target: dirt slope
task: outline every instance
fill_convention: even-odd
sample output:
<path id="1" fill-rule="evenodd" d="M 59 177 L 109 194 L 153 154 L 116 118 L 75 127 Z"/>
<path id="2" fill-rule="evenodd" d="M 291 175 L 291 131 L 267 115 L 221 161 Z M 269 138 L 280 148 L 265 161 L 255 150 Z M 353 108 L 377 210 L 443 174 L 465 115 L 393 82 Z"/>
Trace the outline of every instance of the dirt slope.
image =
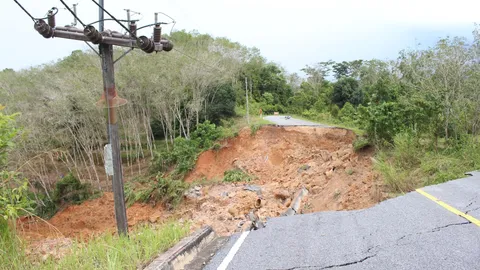
<path id="1" fill-rule="evenodd" d="M 219 151 L 208 151 L 200 155 L 195 168 L 186 180 L 190 182 L 200 178 L 215 179 L 222 179 L 224 171 L 235 168 L 241 169 L 257 177 L 256 181 L 247 184 L 261 187 L 261 195 L 245 189 L 245 184 L 225 184 L 203 187 L 202 196 L 188 201 L 189 209 L 183 211 L 183 216 L 197 221 L 197 223 L 210 224 L 221 234 L 232 233 L 248 212 L 253 209 L 257 198 L 262 198 L 262 206 L 257 213 L 262 218 L 278 216 L 286 210 L 294 194 L 304 186 L 310 191 L 304 202 L 302 213 L 330 210 L 350 210 L 370 207 L 382 199 L 377 175 L 372 172 L 371 151 L 358 154 L 354 152 L 352 143 L 356 135 L 351 131 L 343 129 L 332 129 L 308 127 L 264 127 L 252 137 L 249 130 L 242 131 L 238 137 L 225 141 Z"/>
<path id="2" fill-rule="evenodd" d="M 212 225 L 219 234 L 226 235 L 235 232 L 246 220 L 245 215 L 255 207 L 256 199 L 261 199 L 261 207 L 255 211 L 262 219 L 278 216 L 287 209 L 292 197 L 300 188 L 305 187 L 310 191 L 304 202 L 302 212 L 333 210 L 358 209 L 369 207 L 382 198 L 378 186 L 377 176 L 372 171 L 371 152 L 355 153 L 352 146 L 355 135 L 352 131 L 341 129 L 306 127 L 262 127 L 253 137 L 248 129 L 242 130 L 238 137 L 223 142 L 221 150 L 204 152 L 198 159 L 196 167 L 185 180 L 191 182 L 204 178 L 211 180 L 223 178 L 224 171 L 236 168 L 240 169 L 254 176 L 255 180 L 248 183 L 196 185 L 189 193 L 185 202 L 173 212 L 164 211 L 161 206 L 154 207 L 143 204 L 135 204 L 128 209 L 129 226 L 144 222 L 153 223 L 160 222 L 169 218 L 192 221 L 192 230 L 206 224 Z M 89 201 L 77 206 L 70 206 L 56 215 L 48 222 L 52 225 L 30 219 L 19 221 L 25 238 L 32 239 L 63 237 L 84 237 L 98 232 L 115 231 L 115 223 L 113 211 L 113 197 L 111 193 L 105 193 L 101 198 Z M 246 190 L 246 185 L 253 185 L 252 189 L 259 188 L 261 192 Z"/>

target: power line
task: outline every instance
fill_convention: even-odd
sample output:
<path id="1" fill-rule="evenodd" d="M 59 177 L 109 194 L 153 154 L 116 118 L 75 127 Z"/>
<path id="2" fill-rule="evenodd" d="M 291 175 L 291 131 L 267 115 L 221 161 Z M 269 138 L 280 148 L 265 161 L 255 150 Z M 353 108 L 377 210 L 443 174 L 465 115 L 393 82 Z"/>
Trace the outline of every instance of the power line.
<path id="1" fill-rule="evenodd" d="M 37 21 L 24 7 L 16 0 L 13 1 L 16 2 L 19 6 L 32 20 L 32 21 L 36 22 Z"/>
<path id="2" fill-rule="evenodd" d="M 81 23 L 83 27 L 87 27 L 86 26 L 78 17 L 75 12 L 73 12 L 67 4 L 62 0 L 59 1 L 66 7 L 66 8 L 74 17 L 79 23 L 80 21 L 80 25 Z"/>
<path id="3" fill-rule="evenodd" d="M 172 27 L 169 35 L 171 36 L 171 34 L 176 24 L 176 20 L 167 14 L 162 12 L 158 12 L 156 13 L 161 14 L 171 19 L 173 24 L 173 26 Z"/>
<path id="4" fill-rule="evenodd" d="M 126 27 L 117 19 L 105 9 L 97 2 L 94 0 L 92 0 L 96 5 L 106 13 L 127 31 L 130 35 L 132 37 L 136 39 L 139 39 Z"/>
<path id="5" fill-rule="evenodd" d="M 216 69 L 216 70 L 220 71 L 222 70 L 218 68 L 205 63 L 205 62 L 202 61 L 181 51 L 177 49 L 174 46 L 173 50 L 174 50 L 185 56 L 202 64 L 212 69 Z"/>
<path id="6" fill-rule="evenodd" d="M 114 19 L 110 19 L 106 18 L 108 19 L 98 20 L 97 21 L 87 24 L 90 25 L 95 24 L 100 22 L 103 21 L 114 21 Z M 128 20 L 124 20 L 122 19 L 117 21 L 124 22 L 129 22 Z M 135 22 L 139 20 L 132 20 L 130 21 L 135 21 Z"/>

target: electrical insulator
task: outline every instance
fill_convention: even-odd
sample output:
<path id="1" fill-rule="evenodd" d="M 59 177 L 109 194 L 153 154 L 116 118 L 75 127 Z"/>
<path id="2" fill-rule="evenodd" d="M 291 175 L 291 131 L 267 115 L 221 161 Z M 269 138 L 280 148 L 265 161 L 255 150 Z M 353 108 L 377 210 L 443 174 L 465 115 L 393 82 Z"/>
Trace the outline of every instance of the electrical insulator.
<path id="1" fill-rule="evenodd" d="M 48 13 L 48 17 L 47 15 L 48 21 L 48 25 L 53 28 L 57 27 L 56 26 L 55 17 L 55 13 L 54 15 L 53 10 L 50 10 Z"/>
<path id="2" fill-rule="evenodd" d="M 160 43 L 161 39 L 161 29 L 160 24 L 157 24 L 156 26 L 155 24 L 153 36 L 154 38 L 154 42 L 156 43 Z"/>
<path id="3" fill-rule="evenodd" d="M 134 35 L 132 36 L 136 36 L 137 32 L 137 24 L 135 22 L 131 22 L 129 26 L 130 30 L 130 32 Z"/>
<path id="4" fill-rule="evenodd" d="M 137 46 L 142 50 L 147 53 L 152 53 L 155 49 L 155 45 L 153 41 L 147 37 L 145 36 L 141 36 L 137 41 Z"/>
<path id="5" fill-rule="evenodd" d="M 34 26 L 35 30 L 39 32 L 42 36 L 46 38 L 50 38 L 53 37 L 54 33 L 54 32 L 53 28 L 48 25 L 44 20 L 41 19 L 36 22 L 35 22 Z"/>
<path id="6" fill-rule="evenodd" d="M 172 50 L 174 46 L 172 42 L 168 40 L 164 39 L 162 41 L 161 39 L 162 48 L 163 46 L 163 51 L 164 51 L 168 52 Z"/>
<path id="7" fill-rule="evenodd" d="M 93 26 L 89 25 L 90 26 L 86 26 L 84 30 L 84 35 L 94 44 L 99 44 L 103 39 L 103 37 Z"/>

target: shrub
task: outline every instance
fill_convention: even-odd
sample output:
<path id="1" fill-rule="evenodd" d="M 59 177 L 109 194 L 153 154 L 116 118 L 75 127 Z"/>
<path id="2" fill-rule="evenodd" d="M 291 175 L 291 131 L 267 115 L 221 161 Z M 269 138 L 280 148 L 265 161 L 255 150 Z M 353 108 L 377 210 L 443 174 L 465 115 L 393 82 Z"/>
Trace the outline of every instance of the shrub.
<path id="1" fill-rule="evenodd" d="M 191 139 L 197 141 L 198 145 L 199 148 L 203 149 L 207 149 L 211 147 L 214 141 L 216 141 L 221 135 L 220 130 L 216 129 L 216 125 L 211 123 L 208 120 L 203 123 L 199 124 L 196 128 L 196 129 L 191 135 Z"/>
<path id="2" fill-rule="evenodd" d="M 356 119 L 356 111 L 352 104 L 350 102 L 346 102 L 342 109 L 339 111 L 338 116 L 338 117 L 342 122 L 347 123 L 353 123 Z"/>
<path id="3" fill-rule="evenodd" d="M 331 117 L 338 118 L 339 111 L 340 111 L 339 107 L 335 104 L 332 104 L 330 107 L 330 114 L 333 116 Z"/>
<path id="4" fill-rule="evenodd" d="M 376 143 L 382 144 L 386 142 L 391 144 L 395 135 L 401 131 L 405 130 L 402 113 L 400 110 L 399 104 L 395 102 L 385 102 L 378 105 L 373 105 L 366 107 L 362 107 L 359 111 L 362 119 L 361 120 L 367 133 Z"/>
<path id="5" fill-rule="evenodd" d="M 313 109 L 308 109 L 310 110 L 304 110 L 302 113 L 302 115 L 303 117 L 311 119 L 317 116 L 317 112 Z"/>
<path id="6" fill-rule="evenodd" d="M 393 155 L 396 161 L 402 166 L 407 167 L 419 165 L 421 161 L 421 157 L 424 151 L 421 150 L 421 146 L 417 136 L 411 132 L 401 132 L 403 133 L 396 134 L 394 138 L 394 144 Z"/>
<path id="7" fill-rule="evenodd" d="M 358 152 L 370 146 L 370 142 L 369 142 L 368 138 L 364 137 L 357 137 L 355 141 L 353 143 L 354 150 Z"/>
<path id="8" fill-rule="evenodd" d="M 222 147 L 221 144 L 217 143 L 216 143 L 212 146 L 212 150 L 217 151 L 219 151 L 221 148 Z"/>
<path id="9" fill-rule="evenodd" d="M 31 199 L 36 201 L 36 204 L 34 210 L 35 214 L 45 219 L 48 219 L 54 216 L 58 210 L 58 205 L 50 198 L 49 198 L 46 194 L 37 192 L 36 197 L 33 193 L 29 194 Z"/>
<path id="10" fill-rule="evenodd" d="M 28 196 L 28 183 L 26 179 L 22 178 L 19 174 L 14 172 L 0 171 L 0 218 L 7 220 L 12 218 L 16 218 L 25 212 L 23 210 L 31 210 L 32 200 Z"/>
<path id="11" fill-rule="evenodd" d="M 186 173 L 192 169 L 195 164 L 195 161 L 199 151 L 198 148 L 198 142 L 195 140 L 190 140 L 180 137 L 175 139 L 175 142 L 172 150 L 170 151 L 164 150 L 159 152 L 155 152 L 151 167 L 151 173 L 165 172 L 173 166 L 175 165 L 172 173 L 176 176 L 180 176 Z"/>
<path id="12" fill-rule="evenodd" d="M 160 202 L 169 206 L 175 207 L 183 200 L 184 192 L 188 189 L 189 185 L 181 180 L 175 180 L 168 178 L 161 177 L 157 177 L 150 199 L 156 202 Z"/>
<path id="13" fill-rule="evenodd" d="M 53 198 L 54 196 L 54 202 L 61 205 L 67 203 L 71 203 L 78 204 L 88 199 L 92 194 L 90 185 L 85 183 L 82 184 L 72 173 L 70 173 L 56 183 Z"/>
<path id="14" fill-rule="evenodd" d="M 257 124 L 252 124 L 251 126 L 250 124 L 251 136 L 255 136 L 257 132 L 261 127 L 261 125 Z"/>
<path id="15" fill-rule="evenodd" d="M 125 184 L 125 191 L 127 204 L 130 205 L 137 201 L 145 203 L 150 202 L 157 203 L 161 203 L 172 208 L 177 206 L 183 199 L 184 192 L 188 189 L 189 185 L 181 180 L 176 180 L 169 177 L 165 177 L 162 175 L 158 175 L 154 179 L 142 184 L 142 183 L 132 181 Z"/>
<path id="16" fill-rule="evenodd" d="M 252 179 L 253 178 L 246 173 L 241 170 L 237 169 L 233 169 L 235 170 L 229 170 L 224 172 L 224 176 L 223 181 L 226 182 L 240 182 L 251 181 Z"/>

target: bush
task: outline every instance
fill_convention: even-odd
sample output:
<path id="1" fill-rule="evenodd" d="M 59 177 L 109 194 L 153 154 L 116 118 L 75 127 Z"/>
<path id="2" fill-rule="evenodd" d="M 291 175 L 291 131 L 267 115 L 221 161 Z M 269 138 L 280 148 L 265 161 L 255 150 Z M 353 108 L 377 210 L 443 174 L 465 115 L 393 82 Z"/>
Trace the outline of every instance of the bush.
<path id="1" fill-rule="evenodd" d="M 410 132 L 401 132 L 403 133 L 396 134 L 394 138 L 394 148 L 392 152 L 395 159 L 401 166 L 407 167 L 416 166 L 420 164 L 424 151 L 421 151 L 422 147 L 419 142 L 418 136 Z"/>
<path id="2" fill-rule="evenodd" d="M 347 102 L 339 112 L 338 115 L 338 117 L 342 122 L 347 123 L 353 123 L 356 119 L 356 110 L 352 104 L 348 102 Z"/>
<path id="3" fill-rule="evenodd" d="M 37 193 L 36 196 L 32 193 L 31 193 L 30 197 L 32 200 L 36 200 L 36 205 L 34 210 L 35 214 L 45 219 L 48 219 L 52 217 L 57 213 L 58 209 L 58 205 L 54 202 L 45 194 L 41 193 Z"/>
<path id="4" fill-rule="evenodd" d="M 368 139 L 369 138 L 363 137 L 357 137 L 355 141 L 353 143 L 354 150 L 358 152 L 370 146 L 371 145 Z"/>
<path id="5" fill-rule="evenodd" d="M 366 107 L 361 107 L 359 111 L 363 127 L 369 136 L 378 144 L 392 143 L 395 135 L 406 128 L 403 121 L 403 113 L 401 112 L 399 104 L 395 102 L 385 102 L 378 105 L 373 105 Z"/>
<path id="6" fill-rule="evenodd" d="M 0 171 L 0 219 L 7 220 L 16 218 L 22 214 L 24 214 L 24 210 L 31 210 L 32 200 L 28 196 L 28 181 L 20 176 L 19 174 L 14 172 Z"/>
<path id="7" fill-rule="evenodd" d="M 213 142 L 217 140 L 221 135 L 220 130 L 217 129 L 215 124 L 210 123 L 208 120 L 203 123 L 199 124 L 196 128 L 196 129 L 191 135 L 191 139 L 197 141 L 198 145 L 202 150 L 210 148 L 212 146 Z"/>
<path id="8" fill-rule="evenodd" d="M 67 203 L 79 204 L 84 201 L 88 199 L 92 194 L 90 185 L 85 183 L 82 184 L 71 172 L 69 174 L 56 183 L 56 184 L 53 196 L 54 198 L 54 202 L 60 205 Z"/>
<path id="9" fill-rule="evenodd" d="M 185 191 L 188 189 L 189 185 L 181 180 L 175 180 L 168 178 L 161 177 L 157 176 L 157 177 L 150 199 L 156 202 L 160 202 L 166 205 L 171 207 L 175 207 L 180 204 L 183 199 Z"/>
<path id="10" fill-rule="evenodd" d="M 302 113 L 302 115 L 303 117 L 311 119 L 316 117 L 317 116 L 317 112 L 313 109 L 308 109 L 310 110 L 304 110 Z"/>
<path id="11" fill-rule="evenodd" d="M 331 117 L 338 118 L 339 111 L 340 111 L 339 107 L 335 104 L 332 104 L 330 107 L 330 114 L 333 116 Z"/>
<path id="12" fill-rule="evenodd" d="M 224 172 L 224 176 L 223 181 L 226 182 L 243 182 L 250 181 L 253 179 L 249 175 L 241 170 L 237 169 L 233 169 L 235 170 L 229 170 Z"/>
<path id="13" fill-rule="evenodd" d="M 155 203 L 161 203 L 172 208 L 177 206 L 183 199 L 184 192 L 188 189 L 189 185 L 181 180 L 177 180 L 159 175 L 147 182 L 143 181 L 142 183 L 134 181 L 125 184 L 125 191 L 127 204 L 130 205 L 136 202 L 141 202 L 145 203 L 150 202 Z"/>
<path id="14" fill-rule="evenodd" d="M 172 150 L 170 151 L 164 150 L 159 152 L 155 152 L 151 167 L 151 173 L 167 172 L 172 166 L 176 166 L 173 169 L 172 174 L 176 176 L 180 176 L 186 173 L 192 169 L 195 164 L 195 161 L 199 152 L 198 146 L 198 142 L 195 140 L 190 140 L 180 137 L 175 139 L 175 142 Z"/>
<path id="15" fill-rule="evenodd" d="M 218 151 L 222 148 L 221 144 L 217 143 L 216 143 L 212 146 L 212 150 L 217 151 Z"/>
<path id="16" fill-rule="evenodd" d="M 254 124 L 250 125 L 251 136 L 255 136 L 257 132 L 261 127 L 261 125 L 257 124 Z"/>

